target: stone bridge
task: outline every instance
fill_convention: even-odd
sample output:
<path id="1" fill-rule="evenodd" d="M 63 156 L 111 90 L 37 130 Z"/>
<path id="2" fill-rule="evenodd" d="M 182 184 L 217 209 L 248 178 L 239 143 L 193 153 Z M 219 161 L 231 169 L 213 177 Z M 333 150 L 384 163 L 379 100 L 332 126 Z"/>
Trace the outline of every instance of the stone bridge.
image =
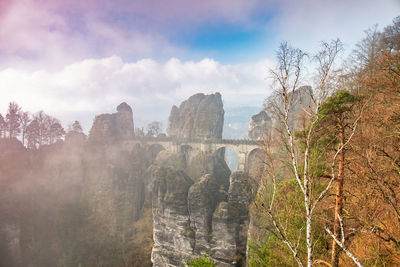
<path id="1" fill-rule="evenodd" d="M 127 141 L 126 145 L 132 147 L 137 144 L 143 143 L 151 145 L 156 144 L 160 145 L 166 150 L 173 153 L 186 152 L 196 152 L 200 151 L 206 153 L 214 153 L 218 150 L 222 148 L 229 148 L 236 152 L 238 159 L 238 170 L 244 171 L 248 171 L 248 166 L 249 158 L 259 147 L 259 143 L 255 141 L 243 139 L 242 140 L 238 139 L 178 139 L 170 137 L 160 137 L 156 138 L 152 137 L 142 137 Z"/>

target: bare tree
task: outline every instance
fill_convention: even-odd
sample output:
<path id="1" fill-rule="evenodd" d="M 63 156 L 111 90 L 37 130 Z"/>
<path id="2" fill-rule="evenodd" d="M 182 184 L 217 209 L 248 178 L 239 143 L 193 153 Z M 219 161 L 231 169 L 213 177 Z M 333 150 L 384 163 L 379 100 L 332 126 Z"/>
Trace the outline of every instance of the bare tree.
<path id="1" fill-rule="evenodd" d="M 6 123 L 3 116 L 0 113 L 0 138 L 1 138 L 5 137 L 6 133 Z"/>
<path id="2" fill-rule="evenodd" d="M 49 136 L 50 144 L 52 144 L 57 141 L 61 139 L 65 134 L 64 128 L 61 126 L 60 122 L 56 119 L 55 119 L 50 126 Z"/>
<path id="3" fill-rule="evenodd" d="M 39 123 L 35 119 L 31 121 L 27 127 L 26 132 L 27 143 L 27 147 L 31 149 L 36 149 L 37 147 L 38 149 L 40 136 Z"/>
<path id="4" fill-rule="evenodd" d="M 143 137 L 145 135 L 143 126 L 142 128 L 136 127 L 135 130 L 135 136 L 138 137 Z"/>
<path id="5" fill-rule="evenodd" d="M 27 128 L 29 124 L 31 121 L 31 117 L 29 112 L 25 112 L 21 111 L 19 115 L 20 116 L 20 120 L 22 135 L 22 144 L 25 145 L 25 140 Z"/>
<path id="6" fill-rule="evenodd" d="M 46 131 L 48 116 L 42 111 L 40 111 L 35 114 L 34 113 L 33 119 L 36 121 L 38 129 L 38 141 L 37 139 L 39 146 L 45 144 L 46 138 Z"/>
<path id="7" fill-rule="evenodd" d="M 162 123 L 158 121 L 154 121 L 150 123 L 149 123 L 147 127 L 147 135 L 150 136 L 156 137 L 161 133 L 162 129 Z"/>
<path id="8" fill-rule="evenodd" d="M 348 138 L 336 148 L 331 164 L 332 174 L 324 189 L 317 195 L 313 190 L 315 183 L 311 167 L 312 163 L 310 156 L 313 144 L 321 106 L 334 89 L 334 62 L 343 45 L 338 39 L 328 43 L 322 43 L 321 49 L 312 59 L 316 66 L 314 77 L 314 90 L 310 97 L 312 102 L 307 106 L 302 106 L 302 129 L 297 128 L 293 121 L 297 114 L 293 114 L 299 104 L 297 97 L 300 93 L 299 89 L 303 78 L 304 64 L 307 57 L 303 51 L 293 48 L 286 43 L 281 44 L 277 56 L 278 66 L 270 72 L 274 82 L 274 93 L 266 105 L 275 117 L 282 147 L 284 146 L 291 170 L 303 197 L 305 225 L 305 233 L 300 233 L 297 241 L 290 240 L 285 233 L 285 228 L 275 216 L 274 209 L 276 194 L 276 179 L 273 174 L 271 178 L 273 186 L 272 197 L 267 208 L 267 212 L 271 219 L 275 229 L 275 234 L 288 246 L 299 266 L 312 266 L 314 261 L 313 252 L 313 226 L 312 221 L 317 204 L 326 196 L 336 178 L 335 172 L 337 157 L 353 136 L 356 127 L 353 127 L 353 131 Z M 305 265 L 298 254 L 298 247 L 301 234 L 305 234 L 307 253 Z M 302 147 L 295 139 L 295 134 L 298 130 L 302 132 Z"/>
<path id="9" fill-rule="evenodd" d="M 20 114 L 21 108 L 18 104 L 14 102 L 10 102 L 9 105 L 8 112 L 6 116 L 6 121 L 7 129 L 9 134 L 9 138 L 16 138 L 20 132 Z"/>
<path id="10" fill-rule="evenodd" d="M 39 130 L 39 145 L 50 144 L 52 144 L 55 140 L 63 135 L 64 130 L 61 125 L 58 119 L 55 118 L 47 114 L 42 111 L 38 111 L 34 116 L 34 119 L 38 122 Z M 52 132 L 52 130 L 56 131 L 60 131 L 58 133 L 54 132 Z"/>
<path id="11" fill-rule="evenodd" d="M 38 145 L 41 146 L 47 144 L 52 144 L 56 141 L 60 139 L 65 133 L 65 132 L 59 120 L 53 117 L 48 115 L 42 111 L 40 111 L 33 115 L 33 122 L 32 126 L 36 126 L 30 128 L 30 134 L 34 133 L 35 139 Z M 78 126 L 75 127 L 78 128 Z"/>

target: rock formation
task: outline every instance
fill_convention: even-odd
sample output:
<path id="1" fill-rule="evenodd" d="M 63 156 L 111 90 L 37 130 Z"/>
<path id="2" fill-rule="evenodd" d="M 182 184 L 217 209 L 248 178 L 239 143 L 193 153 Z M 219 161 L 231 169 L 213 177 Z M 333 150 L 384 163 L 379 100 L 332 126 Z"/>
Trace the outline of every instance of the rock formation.
<path id="1" fill-rule="evenodd" d="M 152 261 L 155 266 L 181 266 L 184 261 L 192 254 L 194 244 L 193 239 L 194 234 L 190 226 L 190 219 L 187 202 L 187 197 L 189 189 L 193 182 L 184 172 L 175 170 L 169 167 L 162 167 L 157 170 L 156 177 L 153 188 L 153 240 L 155 240 L 152 252 Z"/>
<path id="2" fill-rule="evenodd" d="M 200 94 L 200 93 L 190 97 L 189 99 L 181 103 L 179 107 L 174 106 L 172 107 L 168 122 L 167 131 L 168 135 L 179 138 L 200 138 L 204 139 L 211 138 L 222 138 L 222 133 L 224 118 L 224 113 L 221 95 L 217 93 L 209 95 Z"/>
<path id="3" fill-rule="evenodd" d="M 152 253 L 152 261 L 155 266 L 184 266 L 187 260 L 207 254 L 220 266 L 240 266 L 244 263 L 246 249 L 249 205 L 251 198 L 249 185 L 246 175 L 240 171 L 232 173 L 229 189 L 225 191 L 214 175 L 209 174 L 203 175 L 198 182 L 194 183 L 184 172 L 175 170 L 169 167 L 158 168 L 154 183 L 153 192 L 153 233 L 154 245 Z"/>
<path id="4" fill-rule="evenodd" d="M 2 190 L 0 210 L 4 215 L 0 223 L 0 266 L 34 266 L 151 266 L 150 255 L 154 266 L 184 266 L 187 260 L 202 256 L 205 252 L 220 266 L 243 266 L 249 217 L 248 208 L 251 199 L 247 174 L 240 172 L 231 173 L 224 160 L 224 147 L 212 153 L 212 144 L 207 144 L 206 148 L 195 149 L 176 140 L 172 149 L 164 150 L 163 143 L 155 144 L 147 139 L 141 142 L 133 137 L 133 120 L 132 109 L 125 103 L 121 103 L 114 114 L 104 114 L 96 117 L 88 138 L 80 131 L 70 131 L 62 142 L 32 151 L 27 151 L 18 140 L 0 139 L 0 182 Z M 197 94 L 172 110 L 169 125 L 170 134 L 182 138 L 221 138 L 224 113 L 220 94 L 210 95 Z M 16 210 L 6 207 L 9 200 L 16 202 Z"/>
<path id="5" fill-rule="evenodd" d="M 184 266 L 187 260 L 207 254 L 220 266 L 241 266 L 244 262 L 246 247 L 248 219 L 248 208 L 251 198 L 246 174 L 239 172 L 231 173 L 224 160 L 224 148 L 213 153 L 203 152 L 194 153 L 190 147 L 182 147 L 180 152 L 174 154 L 164 151 L 159 153 L 152 167 L 153 188 L 152 193 L 153 225 L 153 235 L 154 245 L 152 253 L 152 261 L 154 266 Z M 221 138 L 224 113 L 220 94 L 211 95 L 197 94 L 182 103 L 179 108 L 174 106 L 171 111 L 168 124 L 168 135 L 180 138 Z"/>
<path id="6" fill-rule="evenodd" d="M 92 127 L 90 131 L 89 140 L 90 143 L 111 143 L 117 141 L 133 138 L 134 132 L 133 113 L 131 107 L 123 101 L 117 108 L 117 112 L 110 114 L 103 114 L 96 116 Z"/>
<path id="7" fill-rule="evenodd" d="M 151 209 L 151 187 L 149 183 L 150 179 L 148 169 L 157 155 L 163 149 L 158 145 L 149 145 L 144 143 L 128 146 L 123 141 L 133 139 L 133 117 L 131 107 L 124 102 L 117 107 L 117 112 L 112 114 L 103 114 L 96 117 L 90 132 L 85 168 L 85 183 L 89 206 L 94 218 L 101 222 L 106 233 L 104 239 L 110 239 L 115 238 L 116 242 L 126 250 L 128 246 L 127 240 L 129 240 L 129 249 L 134 248 L 136 261 L 141 257 L 141 266 L 148 266 L 150 262 L 150 251 L 152 246 Z M 144 230 L 134 228 L 137 221 L 139 226 L 144 224 L 151 225 Z M 136 236 L 138 231 L 141 237 Z"/>
<path id="8" fill-rule="evenodd" d="M 263 138 L 263 137 L 271 127 L 272 125 L 272 121 L 271 119 L 264 110 L 257 114 L 252 116 L 249 124 L 248 135 L 249 139 L 252 140 L 259 140 Z"/>
<path id="9" fill-rule="evenodd" d="M 293 100 L 292 101 L 288 117 L 288 126 L 295 132 L 303 129 L 307 123 L 307 118 L 306 113 L 310 113 L 313 106 L 313 92 L 311 86 L 303 86 L 290 93 L 288 98 Z M 265 114 L 271 118 L 271 136 L 276 136 L 277 132 L 286 132 L 285 127 L 281 121 L 282 118 L 277 117 L 279 112 L 273 112 Z M 279 109 L 283 112 L 283 103 L 277 98 L 278 102 L 275 104 L 281 105 Z M 249 130 L 253 128 L 253 123 L 250 121 Z M 259 119 L 263 119 L 257 116 L 261 114 L 253 115 Z M 249 131 L 249 137 L 253 134 Z"/>
<path id="10" fill-rule="evenodd" d="M 289 126 L 296 130 L 299 130 L 303 128 L 306 123 L 304 113 L 305 115 L 305 111 L 309 110 L 312 105 L 312 95 L 313 95 L 311 86 L 302 86 L 294 92 L 293 102 L 292 109 L 290 112 L 291 116 L 289 118 Z"/>
<path id="11" fill-rule="evenodd" d="M 214 233 L 212 242 L 214 245 L 211 255 L 221 266 L 244 266 L 247 241 L 247 233 L 249 221 L 249 209 L 252 197 L 250 185 L 247 175 L 240 171 L 236 171 L 231 174 L 230 179 L 230 186 L 229 188 L 226 202 L 220 202 L 213 215 L 213 223 L 212 228 Z"/>

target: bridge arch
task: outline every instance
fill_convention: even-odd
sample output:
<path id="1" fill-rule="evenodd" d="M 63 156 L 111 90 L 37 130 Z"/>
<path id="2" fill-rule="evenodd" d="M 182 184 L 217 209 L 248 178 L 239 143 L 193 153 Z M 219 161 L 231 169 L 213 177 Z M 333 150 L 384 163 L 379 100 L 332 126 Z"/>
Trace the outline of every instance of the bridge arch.
<path id="1" fill-rule="evenodd" d="M 235 171 L 238 170 L 239 166 L 239 157 L 238 153 L 229 146 L 221 146 L 213 153 L 220 153 L 224 160 L 227 165 L 231 171 Z"/>
<path id="2" fill-rule="evenodd" d="M 163 145 L 155 143 L 151 144 L 149 144 L 149 149 L 148 149 L 151 154 L 151 156 L 153 159 L 157 157 L 156 156 L 162 151 L 167 149 L 163 146 Z"/>
<path id="3" fill-rule="evenodd" d="M 259 148 L 257 141 L 247 140 L 240 140 L 218 139 L 208 139 L 204 140 L 200 139 L 180 139 L 182 140 L 171 138 L 137 138 L 126 142 L 129 147 L 138 143 L 144 143 L 150 145 L 154 144 L 158 144 L 162 146 L 166 151 L 173 153 L 179 153 L 184 152 L 186 157 L 190 157 L 195 153 L 199 151 L 206 153 L 214 153 L 218 150 L 222 148 L 228 148 L 234 151 L 238 158 L 238 165 L 237 169 L 241 171 L 248 171 L 249 167 L 249 163 L 253 161 L 252 157 L 255 150 Z"/>

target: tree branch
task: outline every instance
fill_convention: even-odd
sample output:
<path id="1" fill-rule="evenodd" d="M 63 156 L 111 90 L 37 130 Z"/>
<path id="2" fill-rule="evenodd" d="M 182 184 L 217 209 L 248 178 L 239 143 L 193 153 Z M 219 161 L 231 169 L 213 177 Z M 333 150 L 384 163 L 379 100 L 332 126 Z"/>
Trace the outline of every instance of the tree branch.
<path id="1" fill-rule="evenodd" d="M 338 240 L 336 236 L 327 228 L 326 227 L 326 231 L 335 241 L 342 249 L 353 261 L 357 266 L 362 267 L 364 267 L 363 266 L 356 256 L 354 256 L 354 254 L 350 252 L 350 250 L 346 247 L 344 243 Z"/>

